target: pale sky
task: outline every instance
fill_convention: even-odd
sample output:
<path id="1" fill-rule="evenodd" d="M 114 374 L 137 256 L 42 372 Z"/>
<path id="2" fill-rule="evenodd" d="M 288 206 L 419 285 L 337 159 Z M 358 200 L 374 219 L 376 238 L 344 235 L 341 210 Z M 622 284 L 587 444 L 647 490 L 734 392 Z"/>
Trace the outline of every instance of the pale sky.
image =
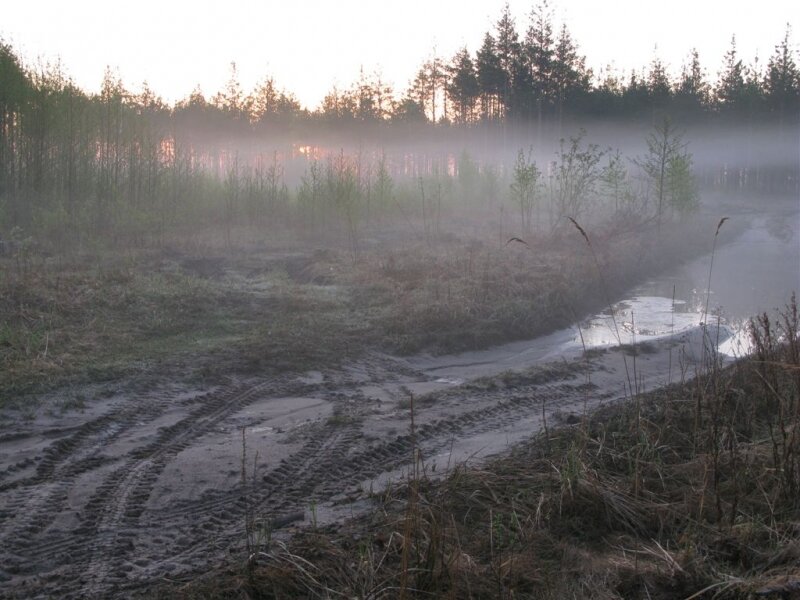
<path id="1" fill-rule="evenodd" d="M 84 90 L 97 91 L 107 64 L 117 71 L 130 89 L 139 90 L 144 80 L 169 103 L 187 96 L 198 83 L 207 97 L 221 89 L 230 76 L 230 62 L 235 61 L 245 92 L 266 76 L 274 77 L 279 86 L 295 93 L 303 105 L 314 109 L 332 86 L 347 87 L 357 78 L 361 66 L 368 74 L 379 69 L 400 95 L 422 62 L 435 48 L 438 55 L 449 58 L 464 44 L 474 53 L 500 14 L 505 0 L 406 0 L 395 2 L 352 0 L 295 0 L 291 2 L 229 0 L 222 2 L 152 0 L 126 1 L 3 0 L 0 22 L 0 38 L 11 44 L 29 66 L 39 58 L 50 62 L 60 57 L 65 70 Z M 565 22 L 595 72 L 612 62 L 620 70 L 640 69 L 651 62 L 655 51 L 675 74 L 693 46 L 712 79 L 716 77 L 732 35 L 736 34 L 739 53 L 749 64 L 757 53 L 763 66 L 783 36 L 787 22 L 792 25 L 792 46 L 798 51 L 798 3 L 784 0 L 741 1 L 737 0 L 610 0 L 550 0 L 557 23 Z M 519 33 L 524 34 L 531 9 L 539 0 L 510 0 Z"/>

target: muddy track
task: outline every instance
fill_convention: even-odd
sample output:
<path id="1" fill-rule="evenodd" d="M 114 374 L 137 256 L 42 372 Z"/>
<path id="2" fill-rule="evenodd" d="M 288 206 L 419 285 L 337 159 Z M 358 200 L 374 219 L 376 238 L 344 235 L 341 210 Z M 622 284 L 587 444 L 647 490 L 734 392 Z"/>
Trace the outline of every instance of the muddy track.
<path id="1" fill-rule="evenodd" d="M 359 436 L 352 426 L 345 427 L 330 425 L 299 452 L 281 463 L 254 486 L 173 510 L 158 516 L 154 521 L 174 525 L 183 520 L 181 533 L 175 539 L 192 540 L 185 548 L 178 544 L 171 545 L 163 555 L 149 557 L 148 564 L 166 561 L 191 565 L 206 564 L 231 547 L 244 545 L 245 521 L 254 517 L 264 523 L 279 522 L 308 510 L 311 505 L 328 501 L 349 491 L 354 492 L 363 484 L 381 474 L 409 467 L 414 447 L 425 457 L 447 449 L 457 439 L 499 431 L 522 418 L 539 415 L 544 402 L 550 413 L 556 410 L 580 410 L 585 400 L 585 394 L 574 386 L 562 385 L 538 386 L 536 392 L 515 395 L 505 400 L 498 399 L 509 396 L 499 394 L 497 403 L 451 417 L 435 420 L 416 428 L 414 434 L 404 433 L 382 442 L 353 451 Z M 123 588 L 136 587 L 134 582 L 118 581 Z M 160 526 L 150 523 L 154 531 Z"/>
<path id="2" fill-rule="evenodd" d="M 74 432 L 46 447 L 39 458 L 30 460 L 35 467 L 31 475 L 7 483 L 0 487 L 0 494 L 5 495 L 3 508 L 0 512 L 0 539 L 4 540 L 2 555 L 14 555 L 20 553 L 36 535 L 50 526 L 65 508 L 69 491 L 81 474 L 113 462 L 112 458 L 102 454 L 106 445 L 133 427 L 149 422 L 164 412 L 169 405 L 171 397 L 170 393 L 164 392 L 153 397 L 146 398 L 115 409 L 78 427 Z M 16 566 L 21 562 L 11 558 L 11 565 Z"/>
<path id="3" fill-rule="evenodd" d="M 527 419 L 533 435 L 544 402 L 548 414 L 556 410 L 579 410 L 585 401 L 585 390 L 566 382 L 538 383 L 516 389 L 479 392 L 467 386 L 450 390 L 442 398 L 445 410 L 433 400 L 418 405 L 419 424 L 412 434 L 402 413 L 382 414 L 401 424 L 396 432 L 370 443 L 365 436 L 376 419 L 368 399 L 357 390 L 365 382 L 342 372 L 322 383 L 304 383 L 294 378 L 232 384 L 180 402 L 166 392 L 142 400 L 137 406 L 124 406 L 86 423 L 45 448 L 30 475 L 7 483 L 0 493 L 0 591 L 7 582 L 11 597 L 56 596 L 66 598 L 122 596 L 159 576 L 189 573 L 219 562 L 231 549 L 244 547 L 246 522 L 277 528 L 297 520 L 314 504 L 337 502 L 357 495 L 363 485 L 384 474 L 399 472 L 410 465 L 413 447 L 425 458 L 447 451 L 455 441 L 502 431 Z M 254 402 L 298 395 L 312 396 L 330 403 L 334 419 L 313 421 L 304 427 L 299 445 L 265 473 L 225 489 L 208 489 L 197 497 L 158 510 L 146 506 L 162 474 L 180 452 L 195 447 L 206 434 L 232 424 L 225 420 Z M 106 445 L 126 434 L 131 438 L 177 405 L 185 412 L 178 420 L 147 435 L 145 443 L 134 443 L 125 453 L 112 458 L 102 453 Z M 84 474 L 96 471 L 100 480 L 75 509 L 69 499 Z M 382 368 L 368 372 L 369 379 L 387 382 L 392 379 Z M 605 395 L 623 395 L 620 390 Z M 481 402 L 470 402 L 477 394 Z"/>
<path id="4" fill-rule="evenodd" d="M 416 429 L 413 435 L 409 432 L 351 453 L 351 442 L 356 440 L 351 428 L 334 437 L 327 433 L 324 444 L 315 444 L 282 463 L 263 478 L 263 482 L 245 494 L 240 491 L 235 497 L 220 497 L 181 508 L 159 516 L 166 522 L 173 523 L 182 517 L 186 519 L 199 518 L 190 525 L 197 532 L 188 548 L 171 548 L 167 560 L 193 564 L 204 564 L 211 558 L 209 549 L 220 551 L 235 545 L 241 546 L 245 537 L 244 525 L 248 515 L 259 516 L 266 523 L 308 510 L 312 504 L 324 502 L 344 494 L 381 474 L 397 470 L 410 465 L 414 447 L 425 457 L 447 449 L 457 439 L 498 431 L 522 418 L 539 415 L 543 401 L 550 412 L 557 410 L 580 410 L 585 400 L 583 392 L 570 385 L 538 386 L 535 393 L 517 395 L 482 408 L 427 423 Z"/>
<path id="5" fill-rule="evenodd" d="M 8 487 L 13 496 L 5 499 L 3 514 L 8 517 L 2 532 L 2 550 L 0 554 L 5 568 L 12 572 L 36 571 L 43 564 L 58 564 L 58 557 L 69 556 L 72 570 L 81 573 L 81 580 L 96 567 L 102 569 L 108 554 L 119 553 L 108 540 L 116 537 L 116 531 L 137 516 L 137 505 L 147 498 L 152 483 L 171 457 L 192 443 L 192 439 L 203 434 L 233 412 L 239 409 L 276 382 L 270 380 L 254 385 L 238 385 L 211 392 L 190 402 L 199 404 L 199 408 L 174 425 L 162 429 L 151 443 L 133 450 L 103 483 L 85 505 L 80 526 L 68 531 L 53 532 L 41 539 L 36 538 L 63 510 L 68 491 L 80 474 L 106 462 L 97 453 L 111 440 L 135 425 L 140 427 L 162 413 L 170 403 L 169 394 L 113 411 L 87 423 L 71 435 L 52 444 L 44 451 L 33 475 L 15 482 Z M 59 577 L 67 592 L 68 586 L 62 573 Z M 90 596 L 93 590 L 83 590 Z"/>

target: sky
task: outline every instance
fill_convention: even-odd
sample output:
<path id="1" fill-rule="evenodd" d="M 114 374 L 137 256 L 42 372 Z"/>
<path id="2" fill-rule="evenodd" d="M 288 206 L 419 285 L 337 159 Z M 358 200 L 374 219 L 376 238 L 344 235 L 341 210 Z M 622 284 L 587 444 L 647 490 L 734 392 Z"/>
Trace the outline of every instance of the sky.
<path id="1" fill-rule="evenodd" d="M 333 85 L 347 89 L 358 77 L 361 68 L 368 74 L 379 72 L 398 94 L 405 90 L 422 61 L 434 54 L 449 59 L 463 45 L 475 53 L 485 32 L 493 28 L 502 11 L 505 0 L 406 0 L 392 3 L 378 0 L 294 0 L 290 2 L 229 0 L 222 2 L 151 0 L 126 1 L 65 0 L 5 1 L 0 18 L 0 38 L 13 47 L 27 65 L 58 60 L 77 84 L 89 92 L 98 91 L 107 65 L 117 72 L 129 89 L 139 91 L 144 81 L 170 104 L 187 96 L 198 85 L 208 97 L 223 88 L 231 73 L 231 63 L 236 62 L 238 78 L 246 92 L 267 76 L 296 95 L 303 105 L 314 110 Z M 800 10 L 793 1 L 761 0 L 757 3 L 738 0 L 612 0 L 549 0 L 557 24 L 566 23 L 588 64 L 596 73 L 608 65 L 625 72 L 647 66 L 656 54 L 675 75 L 694 46 L 710 78 L 714 80 L 735 33 L 739 55 L 749 63 L 758 55 L 762 66 L 782 39 L 788 22 L 792 27 L 791 45 L 797 53 Z M 527 28 L 529 13 L 538 0 L 508 0 L 521 34 Z"/>

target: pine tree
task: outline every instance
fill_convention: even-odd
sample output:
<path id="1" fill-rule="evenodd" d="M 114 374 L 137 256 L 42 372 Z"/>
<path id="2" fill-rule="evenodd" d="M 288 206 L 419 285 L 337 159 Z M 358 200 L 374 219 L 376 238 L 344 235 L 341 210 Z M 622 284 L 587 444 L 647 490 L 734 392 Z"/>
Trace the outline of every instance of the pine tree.
<path id="1" fill-rule="evenodd" d="M 472 120 L 476 103 L 480 90 L 474 64 L 466 47 L 456 53 L 447 69 L 448 77 L 447 92 L 456 112 L 455 118 L 456 122 L 464 124 Z"/>
<path id="2" fill-rule="evenodd" d="M 738 57 L 735 36 L 731 38 L 731 45 L 724 57 L 723 67 L 720 73 L 718 82 L 715 92 L 715 98 L 718 105 L 721 109 L 728 111 L 732 111 L 740 108 L 744 97 L 745 79 L 745 70 L 741 60 Z"/>
<path id="3" fill-rule="evenodd" d="M 651 63 L 648 75 L 648 88 L 650 99 L 654 109 L 665 109 L 668 105 L 671 99 L 671 93 L 672 87 L 667 74 L 665 66 L 656 54 Z"/>
<path id="4" fill-rule="evenodd" d="M 545 111 L 556 104 L 556 94 L 553 69 L 555 60 L 555 44 L 552 23 L 552 13 L 546 1 L 539 4 L 532 10 L 529 27 L 526 34 L 524 48 L 528 58 L 527 63 L 530 69 L 531 91 L 536 106 L 537 118 L 541 119 Z"/>
<path id="5" fill-rule="evenodd" d="M 496 24 L 495 47 L 496 55 L 499 67 L 499 75 L 498 90 L 500 94 L 500 102 L 504 112 L 507 112 L 511 102 L 512 91 L 514 83 L 514 76 L 520 55 L 520 45 L 513 17 L 511 16 L 509 4 L 505 3 L 500 19 Z"/>
<path id="6" fill-rule="evenodd" d="M 578 106 L 590 90 L 591 72 L 586 69 L 584 57 L 579 56 L 578 48 L 566 26 L 563 24 L 555 47 L 555 53 L 553 67 L 553 79 L 557 112 L 559 124 L 562 120 L 564 110 L 567 105 Z"/>
<path id="7" fill-rule="evenodd" d="M 790 49 L 790 27 L 787 23 L 786 31 L 782 41 L 775 47 L 775 51 L 768 61 L 766 74 L 764 78 L 763 86 L 768 108 L 782 124 L 787 115 L 796 116 L 800 107 L 800 72 Z"/>
<path id="8" fill-rule="evenodd" d="M 503 71 L 496 50 L 495 41 L 492 35 L 487 32 L 484 37 L 483 44 L 477 53 L 476 68 L 481 97 L 482 116 L 486 121 L 500 117 L 499 105 L 499 97 L 502 91 Z"/>
<path id="9" fill-rule="evenodd" d="M 700 63 L 698 51 L 692 48 L 688 64 L 684 63 L 679 80 L 675 88 L 675 102 L 678 109 L 683 112 L 689 114 L 699 115 L 708 104 L 710 88 Z"/>
<path id="10" fill-rule="evenodd" d="M 665 117 L 662 122 L 655 126 L 646 139 L 647 153 L 644 157 L 638 158 L 635 162 L 643 171 L 655 195 L 657 220 L 660 226 L 663 214 L 668 207 L 682 215 L 692 212 L 697 207 L 697 192 L 691 168 L 692 160 L 681 135 L 669 119 Z"/>

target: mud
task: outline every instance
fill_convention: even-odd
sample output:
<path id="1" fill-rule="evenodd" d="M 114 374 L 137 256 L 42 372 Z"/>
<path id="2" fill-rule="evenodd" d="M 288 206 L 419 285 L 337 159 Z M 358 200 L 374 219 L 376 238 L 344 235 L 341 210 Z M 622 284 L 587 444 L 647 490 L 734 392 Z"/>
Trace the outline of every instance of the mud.
<path id="1" fill-rule="evenodd" d="M 309 523 L 341 518 L 365 507 L 370 493 L 403 476 L 412 459 L 411 407 L 413 397 L 414 441 L 430 473 L 500 452 L 539 431 L 544 421 L 567 421 L 600 403 L 620 400 L 629 395 L 626 372 L 632 368 L 632 357 L 613 349 L 594 353 L 592 358 L 526 359 L 525 368 L 510 373 L 501 357 L 504 347 L 473 370 L 467 356 L 403 359 L 377 354 L 341 369 L 265 379 L 233 380 L 208 390 L 188 390 L 167 386 L 138 394 L 121 394 L 57 416 L 42 413 L 29 421 L 17 421 L 0 440 L 0 590 L 9 597 L 122 597 L 156 579 L 197 573 L 245 547 L 247 519 L 272 526 L 272 536 Z M 638 356 L 636 377 L 640 387 L 658 387 L 669 380 L 671 361 L 675 371 L 680 350 L 674 339 L 660 341 L 652 352 Z"/>

